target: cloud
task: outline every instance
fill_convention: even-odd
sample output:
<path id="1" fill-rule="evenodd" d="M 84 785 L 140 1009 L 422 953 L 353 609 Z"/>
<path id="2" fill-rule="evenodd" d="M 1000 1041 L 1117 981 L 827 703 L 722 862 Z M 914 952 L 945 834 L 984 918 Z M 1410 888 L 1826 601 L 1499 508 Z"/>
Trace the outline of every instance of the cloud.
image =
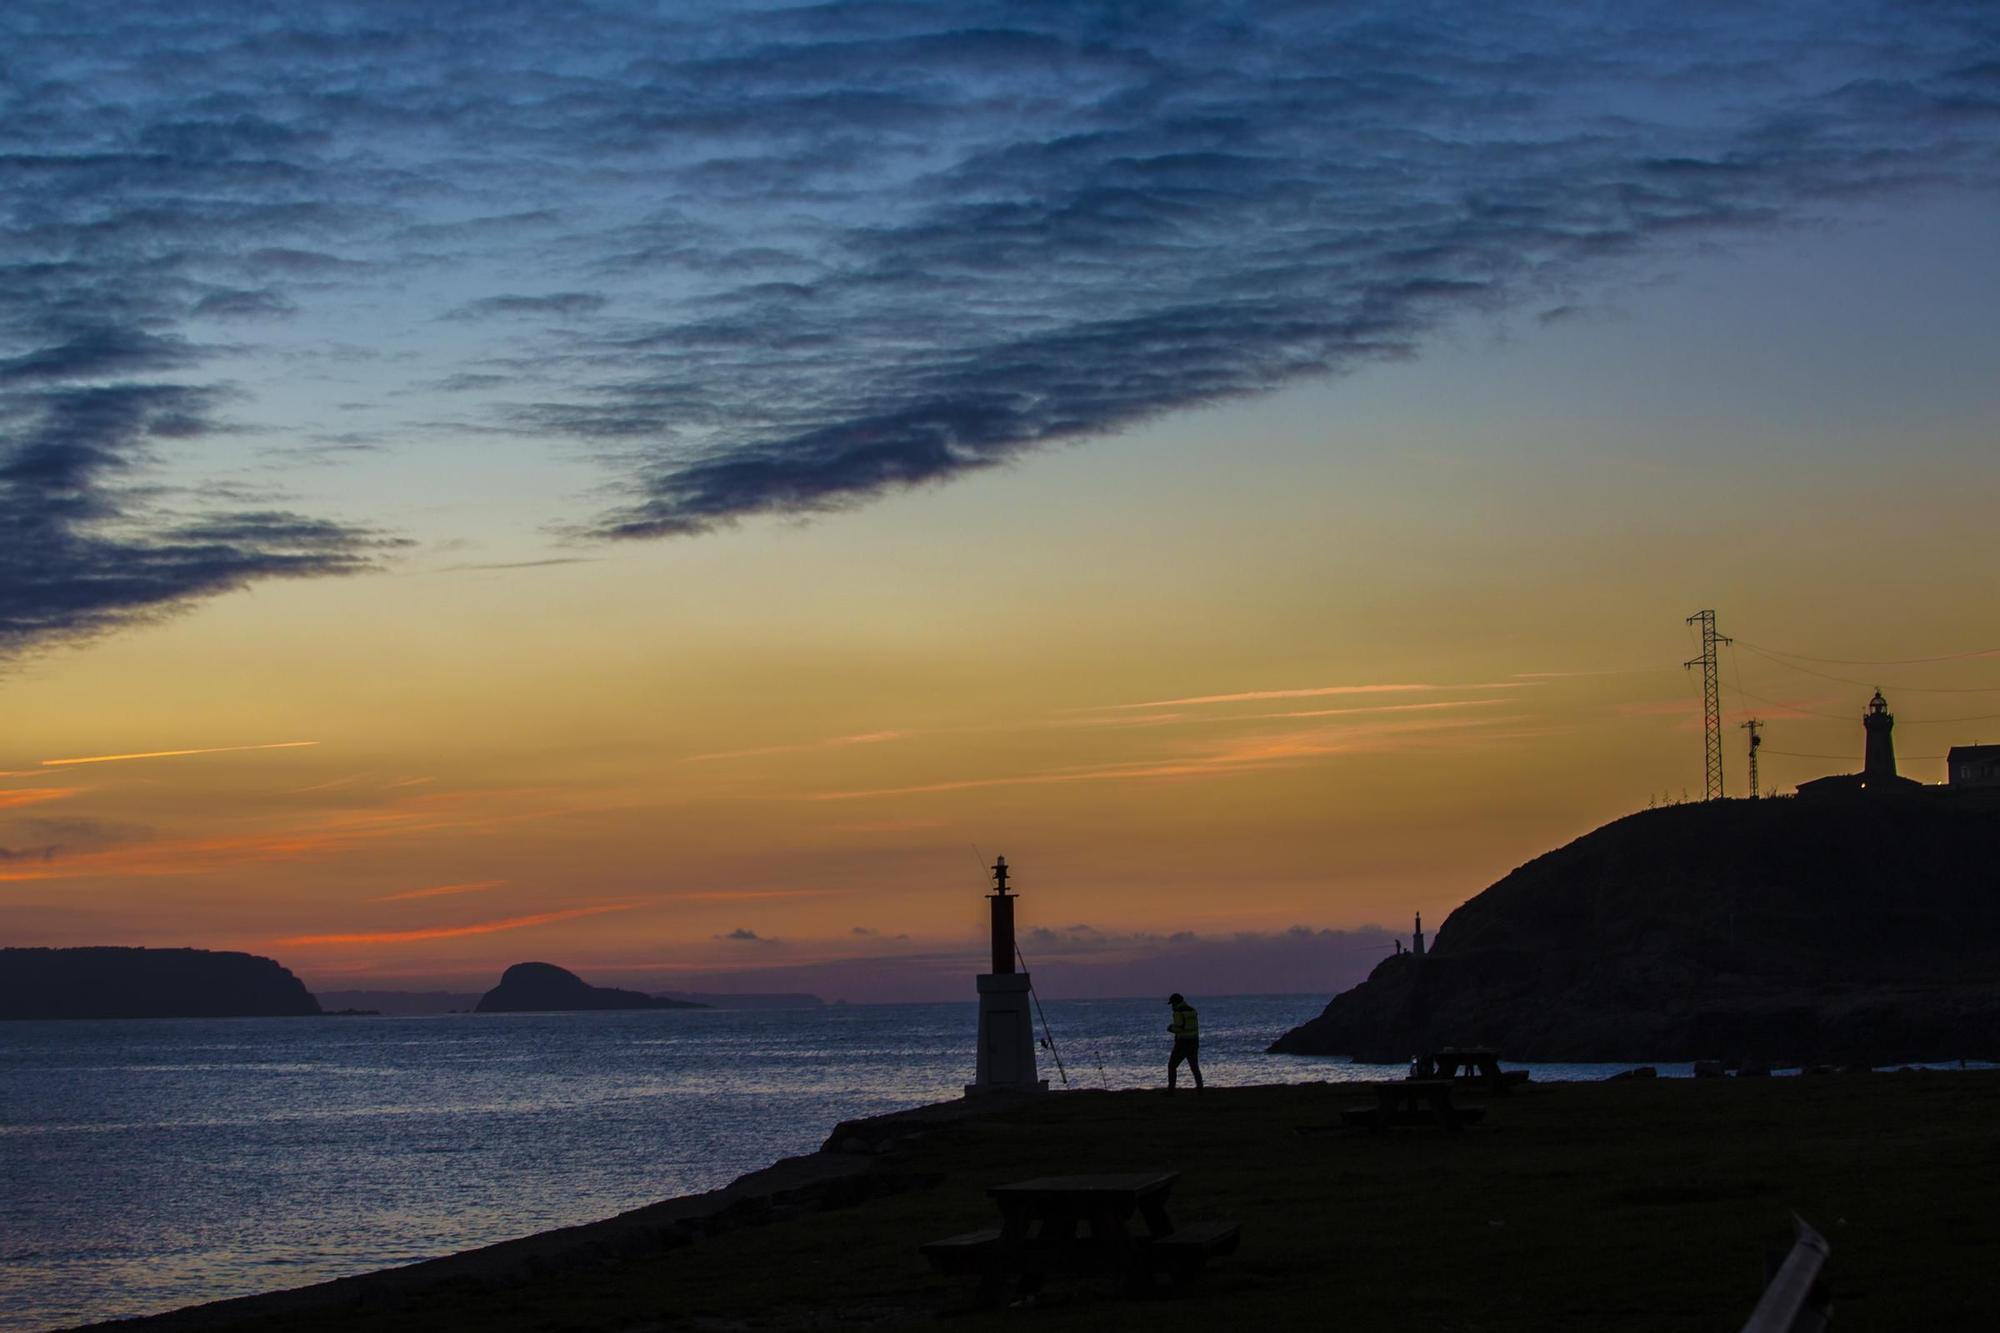
<path id="1" fill-rule="evenodd" d="M 673 895 L 675 902 L 723 902 L 777 900 L 818 897 L 842 894 L 847 890 L 817 888 L 813 889 L 733 889 L 678 893 Z"/>
<path id="2" fill-rule="evenodd" d="M 295 947 L 364 944 L 392 944 L 479 935 L 510 931 L 633 909 L 638 904 L 614 904 L 570 909 L 459 925 L 430 927 L 392 931 L 374 931 L 297 936 L 272 940 L 273 945 Z"/>
<path id="3" fill-rule="evenodd" d="M 213 292 L 201 298 L 190 311 L 194 318 L 227 319 L 262 319 L 283 318 L 297 313 L 299 307 L 293 302 L 271 289 L 227 289 Z"/>
<path id="4" fill-rule="evenodd" d="M 361 574 L 394 549 L 381 530 L 291 511 L 170 513 L 146 484 L 164 467 L 199 478 L 257 383 L 339 369 L 367 319 L 376 371 L 405 381 L 362 396 L 387 440 L 420 442 L 439 426 L 441 391 L 478 391 L 454 430 L 508 433 L 601 461 L 611 497 L 600 514 L 548 516 L 589 537 L 631 539 L 695 534 L 757 515 L 819 514 L 963 477 L 1171 414 L 1412 355 L 1454 318 L 1497 310 L 1560 321 L 1590 310 L 1593 283 L 1672 263 L 1721 236 L 1813 222 L 1858 202 L 1993 185 L 2000 176 L 2000 105 L 1990 60 L 2000 13 L 1978 0 L 1790 0 L 1690 15 L 1668 0 L 1578 12 L 1523 0 L 1438 10 L 1375 0 L 1340 6 L 878 4 L 523 7 L 445 0 L 431 6 L 282 11 L 252 24 L 224 5 L 184 5 L 167 24 L 141 7 L 51 24 L 34 5 L 0 6 L 0 51 L 35 78 L 0 92 L 0 652 L 130 627 L 267 579 Z M 195 336 L 227 322 L 227 348 Z"/>
<path id="5" fill-rule="evenodd" d="M 538 296 L 504 295 L 482 298 L 460 306 L 441 317 L 450 320 L 476 320 L 500 317 L 543 318 L 559 321 L 573 321 L 596 313 L 609 305 L 608 298 L 596 293 L 564 292 Z"/>
<path id="6" fill-rule="evenodd" d="M 1279 930 L 1219 933 L 1123 931 L 1080 924 L 1048 932 L 1047 940 L 1033 931 L 1023 937 L 1023 949 L 1040 993 L 1049 1001 L 1128 996 L 1158 997 L 1180 990 L 1201 1005 L 1203 996 L 1291 992 L 1317 997 L 1301 1007 L 1300 1018 L 1308 1017 L 1327 997 L 1360 981 L 1393 947 L 1392 933 L 1374 925 L 1345 930 L 1295 926 Z M 852 945 L 879 951 L 856 957 L 836 956 L 806 962 L 759 958 L 703 970 L 653 969 L 626 979 L 650 990 L 805 991 L 862 1002 L 884 1003 L 970 999 L 972 975 L 985 969 L 984 947 L 918 947 L 882 952 L 882 938 L 862 942 L 850 939 Z M 1061 1012 L 1049 1015 L 1061 1031 Z"/>
<path id="7" fill-rule="evenodd" d="M 141 752 L 40 760 L 42 767 L 56 767 L 165 758 L 280 749 L 291 749 L 318 746 L 318 741 L 293 741 L 286 742 Z"/>
<path id="8" fill-rule="evenodd" d="M 1060 767 L 1023 773 L 956 778 L 892 787 L 819 791 L 802 797 L 818 803 L 952 793 L 997 788 L 1111 782 L 1208 779 L 1289 767 L 1343 754 L 1374 753 L 1392 745 L 1405 746 L 1444 739 L 1460 745 L 1471 739 L 1518 735 L 1502 729 L 1520 721 L 1518 717 L 1480 714 L 1405 719 L 1358 726 L 1319 726 L 1280 732 L 1264 732 L 1139 759 Z M 1338 716 L 1349 710 L 1321 710 Z"/>
<path id="9" fill-rule="evenodd" d="M 62 818 L 24 818 L 15 821 L 18 832 L 27 835 L 27 845 L 0 848 L 0 861 L 52 861 L 61 856 L 85 853 L 152 836 L 152 830 L 144 825 L 106 821 L 80 817 Z"/>
<path id="10" fill-rule="evenodd" d="M 1370 694 L 1451 691 L 1455 692 L 1507 688 L 1521 688 L 1525 682 L 1449 685 L 1430 683 L 1384 683 L 1269 689 L 1202 695 L 1160 700 L 1104 705 L 1099 707 L 1110 710 L 1146 710 L 1192 706 Z"/>
<path id="11" fill-rule="evenodd" d="M 0 790 L 0 809 L 40 804 L 63 800 L 77 795 L 80 789 L 72 788 L 14 788 Z"/>
<path id="12" fill-rule="evenodd" d="M 213 392 L 179 385 L 120 383 L 0 391 L 0 656 L 53 641 L 73 640 L 171 614 L 200 599 L 270 579 L 350 574 L 374 567 L 378 556 L 397 542 L 360 528 L 275 510 L 172 515 L 124 482 L 160 442 L 196 439 L 215 432 Z"/>
<path id="13" fill-rule="evenodd" d="M 499 788 L 472 792 L 417 792 L 386 798 L 372 807 L 314 812 L 265 829 L 203 837 L 165 838 L 129 846 L 107 846 L 63 857 L 57 863 L 0 867 L 0 882 L 99 876 L 180 876 L 208 873 L 221 866 L 324 859 L 385 842 L 418 840 L 443 832 L 459 833 L 554 817 L 585 808 L 604 808 L 597 800 L 554 799 L 547 790 Z M 0 792 L 0 808 L 74 796 L 80 789 L 18 789 Z"/>
<path id="14" fill-rule="evenodd" d="M 898 730 L 881 730 L 872 732 L 825 738 L 804 742 L 781 744 L 692 755 L 690 761 L 710 761 L 776 755 L 819 749 L 878 744 L 908 739 L 911 733 Z"/>
<path id="15" fill-rule="evenodd" d="M 377 898 L 378 902 L 405 901 L 486 891 L 504 886 L 508 881 L 501 879 L 491 879 L 478 881 L 451 883 L 406 891 Z"/>
<path id="16" fill-rule="evenodd" d="M 596 562 L 597 557 L 552 557 L 531 560 L 463 563 L 439 567 L 434 573 L 449 573 L 503 571 L 542 568 Z"/>
<path id="17" fill-rule="evenodd" d="M 772 937 L 762 936 L 751 929 L 740 927 L 713 937 L 721 941 L 774 945 L 782 942 Z"/>

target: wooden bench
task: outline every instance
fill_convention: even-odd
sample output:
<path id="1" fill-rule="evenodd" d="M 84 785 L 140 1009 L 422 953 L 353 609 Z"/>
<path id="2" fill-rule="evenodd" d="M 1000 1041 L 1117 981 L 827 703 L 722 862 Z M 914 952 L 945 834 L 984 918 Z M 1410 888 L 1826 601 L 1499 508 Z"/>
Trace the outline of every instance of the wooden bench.
<path id="1" fill-rule="evenodd" d="M 1177 1281 L 1199 1270 L 1209 1257 L 1234 1253 L 1240 1241 L 1240 1223 L 1214 1220 L 1175 1228 L 1165 1203 L 1178 1172 L 1137 1172 L 1039 1178 L 992 1187 L 988 1192 L 1002 1213 L 1002 1225 L 927 1242 L 918 1248 L 936 1272 L 979 1277 L 981 1303 L 999 1301 L 1010 1286 L 1023 1297 L 1034 1296 L 1048 1279 L 1060 1276 L 1108 1279 L 1130 1294 L 1143 1294 L 1163 1279 Z M 1134 1220 L 1144 1226 L 1135 1235 Z"/>
<path id="2" fill-rule="evenodd" d="M 961 1234 L 923 1244 L 919 1250 L 937 1272 L 952 1275 L 978 1274 L 984 1272 L 997 1254 L 1001 1236 L 1001 1228 L 995 1227 Z"/>
<path id="3" fill-rule="evenodd" d="M 1481 1121 L 1486 1113 L 1483 1106 L 1454 1105 L 1451 1095 L 1455 1082 L 1448 1079 L 1384 1081 L 1372 1085 L 1377 1095 L 1377 1104 L 1348 1107 L 1340 1113 L 1342 1122 L 1349 1127 L 1379 1130 L 1390 1127 L 1438 1124 L 1452 1130 Z"/>
<path id="4" fill-rule="evenodd" d="M 1240 1244 L 1241 1223 L 1231 1220 L 1214 1220 L 1184 1225 L 1168 1235 L 1150 1239 L 1143 1244 L 1148 1267 L 1178 1277 L 1196 1272 L 1209 1257 L 1233 1254 Z"/>

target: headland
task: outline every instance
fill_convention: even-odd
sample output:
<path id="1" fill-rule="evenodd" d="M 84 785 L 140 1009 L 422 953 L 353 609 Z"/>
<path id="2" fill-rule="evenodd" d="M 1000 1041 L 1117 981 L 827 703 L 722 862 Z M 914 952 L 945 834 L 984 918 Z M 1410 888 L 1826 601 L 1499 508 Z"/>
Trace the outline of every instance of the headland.
<path id="1" fill-rule="evenodd" d="M 320 1004 L 293 973 L 272 959 L 240 952 L 105 946 L 73 948 L 0 948 L 0 1019 L 14 1020 L 310 1016 L 322 1013 Z"/>
<path id="2" fill-rule="evenodd" d="M 1536 1061 L 1753 1060 L 1773 1067 L 1993 1058 L 2000 1046 L 2000 803 L 1984 793 L 1843 794 L 1832 797 L 1713 801 L 1644 811 L 1613 822 L 1520 867 L 1451 913 L 1428 949 L 1389 956 L 1360 984 L 1272 1045 L 1272 1051 L 1398 1062 L 1443 1045 L 1495 1045 L 1513 1059 Z"/>

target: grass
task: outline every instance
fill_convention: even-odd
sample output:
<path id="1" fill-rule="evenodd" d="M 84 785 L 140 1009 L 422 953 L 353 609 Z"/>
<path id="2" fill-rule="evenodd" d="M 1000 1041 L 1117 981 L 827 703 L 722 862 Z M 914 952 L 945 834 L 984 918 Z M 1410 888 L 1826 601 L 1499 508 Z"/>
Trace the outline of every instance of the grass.
<path id="1" fill-rule="evenodd" d="M 294 1330 L 780 1330 L 826 1327 L 1077 1330 L 1329 1327 L 1362 1330 L 1545 1330 L 1572 1326 L 1665 1331 L 1738 1329 L 1763 1289 L 1766 1257 L 1787 1247 L 1795 1210 L 1831 1241 L 1831 1285 L 1842 1330 L 1986 1327 L 2000 1304 L 2000 1142 L 1994 1132 L 2000 1073 L 1956 1072 L 1529 1086 L 1492 1101 L 1485 1123 L 1453 1137 L 1432 1129 L 1299 1136 L 1367 1097 L 1336 1085 L 1210 1090 L 1204 1094 L 1080 1093 L 936 1127 L 880 1159 L 881 1179 L 906 1188 L 841 1206 L 799 1206 L 691 1243 L 448 1285 L 225 1325 Z M 1222 1216 L 1242 1221 L 1243 1244 L 1181 1295 L 1133 1301 L 1092 1282 L 1053 1283 L 1035 1309 L 966 1310 L 969 1286 L 928 1272 L 916 1245 L 997 1221 L 986 1187 L 1031 1176 L 1160 1168 L 1181 1171 L 1170 1209 L 1180 1221 Z"/>

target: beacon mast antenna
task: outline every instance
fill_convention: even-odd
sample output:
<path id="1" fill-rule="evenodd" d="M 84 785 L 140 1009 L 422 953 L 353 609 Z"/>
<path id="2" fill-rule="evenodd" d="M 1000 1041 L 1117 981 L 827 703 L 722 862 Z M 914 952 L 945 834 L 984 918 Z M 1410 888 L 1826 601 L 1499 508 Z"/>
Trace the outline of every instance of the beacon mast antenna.
<path id="1" fill-rule="evenodd" d="M 1705 800 L 1717 800 L 1724 795 L 1721 727 L 1722 723 L 1717 645 L 1733 642 L 1728 637 L 1719 635 L 1716 630 L 1714 609 L 1707 609 L 1686 618 L 1686 623 L 1700 626 L 1702 649 L 1701 655 L 1684 663 L 1684 669 L 1701 665 L 1703 676 L 1705 771 Z"/>
<path id="2" fill-rule="evenodd" d="M 1751 718 L 1740 724 L 1740 728 L 1749 733 L 1748 748 L 1748 761 L 1749 795 L 1752 800 L 1760 797 L 1758 770 L 1758 752 L 1762 744 L 1760 731 L 1764 724 L 1761 719 Z"/>

